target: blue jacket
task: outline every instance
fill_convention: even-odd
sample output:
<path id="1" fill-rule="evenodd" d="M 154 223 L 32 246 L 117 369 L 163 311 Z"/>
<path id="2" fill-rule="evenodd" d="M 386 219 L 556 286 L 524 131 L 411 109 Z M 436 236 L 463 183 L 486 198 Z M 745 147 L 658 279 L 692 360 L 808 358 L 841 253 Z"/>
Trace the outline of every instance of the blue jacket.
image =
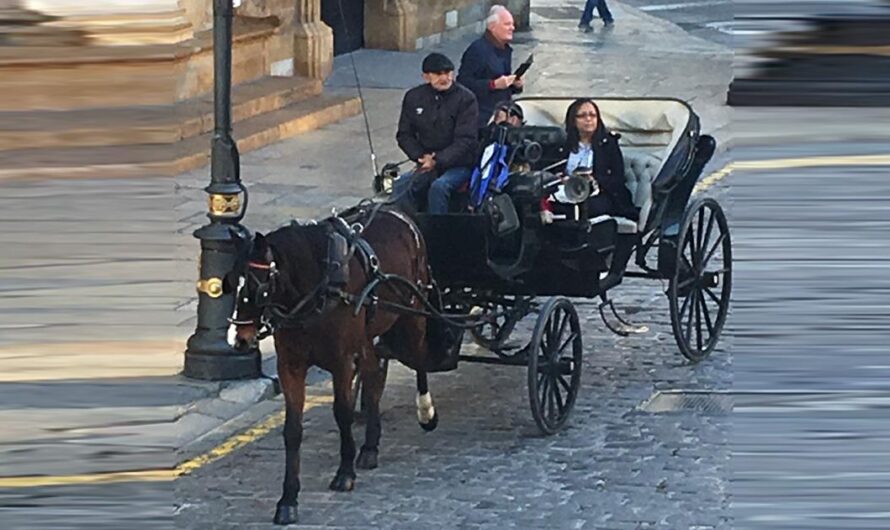
<path id="1" fill-rule="evenodd" d="M 512 49 L 508 44 L 503 48 L 498 48 L 491 37 L 487 33 L 470 44 L 462 56 L 457 81 L 471 90 L 476 97 L 479 109 L 479 127 L 485 126 L 498 103 L 510 100 L 512 95 L 521 91 L 513 87 L 496 90 L 490 88 L 490 82 L 500 76 L 512 74 Z"/>

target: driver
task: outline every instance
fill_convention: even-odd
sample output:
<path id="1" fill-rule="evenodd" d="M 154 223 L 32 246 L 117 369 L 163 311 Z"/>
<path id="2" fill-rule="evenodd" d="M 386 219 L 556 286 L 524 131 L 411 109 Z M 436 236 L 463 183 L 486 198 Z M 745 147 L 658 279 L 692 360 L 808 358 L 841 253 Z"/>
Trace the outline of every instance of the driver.
<path id="1" fill-rule="evenodd" d="M 618 143 L 619 135 L 607 129 L 600 118 L 599 108 L 593 100 L 583 98 L 575 101 L 568 107 L 565 120 L 567 137 L 566 150 L 569 154 L 566 165 L 566 174 L 569 175 L 580 168 L 592 169 L 594 178 L 601 192 L 588 198 L 586 202 L 588 219 L 604 214 L 623 217 L 637 221 L 640 213 L 633 203 L 631 194 L 625 182 L 623 157 Z"/>
<path id="2" fill-rule="evenodd" d="M 422 67 L 425 83 L 409 90 L 404 96 L 396 139 L 400 148 L 417 164 L 414 170 L 395 181 L 393 191 L 396 198 L 406 195 L 412 206 L 417 207 L 422 203 L 423 193 L 427 195 L 428 212 L 432 214 L 444 214 L 448 212 L 449 199 L 454 192 L 469 180 L 476 159 L 478 106 L 474 96 L 468 89 L 454 82 L 454 65 L 446 56 L 439 53 L 431 53 L 423 60 Z"/>

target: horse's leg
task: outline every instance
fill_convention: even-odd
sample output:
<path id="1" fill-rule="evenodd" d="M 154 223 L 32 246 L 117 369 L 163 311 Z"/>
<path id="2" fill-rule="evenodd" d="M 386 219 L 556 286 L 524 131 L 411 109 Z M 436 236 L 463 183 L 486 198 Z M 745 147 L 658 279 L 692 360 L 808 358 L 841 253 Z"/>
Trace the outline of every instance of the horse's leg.
<path id="1" fill-rule="evenodd" d="M 366 347 L 366 353 L 363 357 L 361 369 L 362 377 L 362 402 L 367 407 L 366 430 L 365 441 L 361 449 L 355 466 L 360 469 L 375 469 L 378 464 L 378 449 L 381 432 L 381 427 L 379 403 L 385 383 L 385 376 L 380 364 L 381 360 L 373 345 L 369 343 Z"/>
<path id="2" fill-rule="evenodd" d="M 417 411 L 417 416 L 421 427 L 426 431 L 433 431 L 438 426 L 438 416 L 433 405 L 432 398 L 428 388 L 427 373 L 423 370 L 416 371 L 417 383 L 417 395 L 416 399 Z"/>
<path id="3" fill-rule="evenodd" d="M 356 448 L 352 432 L 354 405 L 352 398 L 352 383 L 355 367 L 350 354 L 342 355 L 343 362 L 339 362 L 333 374 L 334 403 L 333 407 L 335 419 L 340 433 L 340 465 L 329 487 L 332 491 L 349 491 L 353 489 L 356 476 L 355 469 Z"/>
<path id="4" fill-rule="evenodd" d="M 426 337 L 426 320 L 420 317 L 404 317 L 399 324 L 404 333 L 405 343 L 414 358 L 413 367 L 416 371 L 417 391 L 416 402 L 418 419 L 421 427 L 426 431 L 434 431 L 438 424 L 438 416 L 435 410 L 428 386 L 427 373 L 425 369 L 428 360 L 429 352 Z"/>
<path id="5" fill-rule="evenodd" d="M 284 436 L 286 455 L 286 464 L 282 495 L 277 505 L 274 519 L 274 523 L 280 525 L 294 524 L 297 520 L 297 499 L 300 488 L 300 450 L 303 430 L 302 423 L 305 398 L 305 380 L 307 367 L 305 361 L 301 359 L 292 364 L 281 360 L 288 356 L 279 346 L 278 350 L 279 360 L 279 377 L 286 404 L 286 418 L 283 432 Z"/>

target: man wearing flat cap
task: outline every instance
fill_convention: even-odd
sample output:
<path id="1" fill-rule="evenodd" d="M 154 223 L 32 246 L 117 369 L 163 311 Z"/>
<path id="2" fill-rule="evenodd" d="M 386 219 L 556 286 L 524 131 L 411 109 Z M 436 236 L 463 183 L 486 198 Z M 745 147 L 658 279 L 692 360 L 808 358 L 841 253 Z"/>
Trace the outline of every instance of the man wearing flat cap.
<path id="1" fill-rule="evenodd" d="M 394 196 L 405 196 L 414 206 L 421 207 L 426 198 L 428 213 L 447 214 L 450 196 L 468 181 L 476 161 L 478 108 L 475 97 L 468 89 L 454 82 L 454 65 L 447 57 L 439 53 L 431 53 L 423 60 L 422 69 L 425 83 L 409 90 L 404 97 L 396 137 L 399 147 L 417 164 L 412 172 L 404 175 L 394 183 Z"/>

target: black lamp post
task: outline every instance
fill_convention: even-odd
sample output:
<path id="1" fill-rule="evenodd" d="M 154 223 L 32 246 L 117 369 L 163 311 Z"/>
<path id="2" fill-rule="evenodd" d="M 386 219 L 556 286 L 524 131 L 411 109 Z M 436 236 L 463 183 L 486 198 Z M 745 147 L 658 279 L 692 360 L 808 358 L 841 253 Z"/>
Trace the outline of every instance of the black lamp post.
<path id="1" fill-rule="evenodd" d="M 200 278 L 197 284 L 199 295 L 196 330 L 188 340 L 183 371 L 185 376 L 199 379 L 213 380 L 253 378 L 260 375 L 260 354 L 258 350 L 245 352 L 235 350 L 228 340 L 229 318 L 233 314 L 235 299 L 232 278 L 239 273 L 235 269 L 241 242 L 249 236 L 245 228 L 239 224 L 245 213 L 247 205 L 247 193 L 240 181 L 238 147 L 231 136 L 231 84 L 233 0 L 213 0 L 214 18 L 213 34 L 214 72 L 214 113 L 215 125 L 211 151 L 211 183 L 205 190 L 209 197 L 209 223 L 193 233 L 201 242 Z"/>

